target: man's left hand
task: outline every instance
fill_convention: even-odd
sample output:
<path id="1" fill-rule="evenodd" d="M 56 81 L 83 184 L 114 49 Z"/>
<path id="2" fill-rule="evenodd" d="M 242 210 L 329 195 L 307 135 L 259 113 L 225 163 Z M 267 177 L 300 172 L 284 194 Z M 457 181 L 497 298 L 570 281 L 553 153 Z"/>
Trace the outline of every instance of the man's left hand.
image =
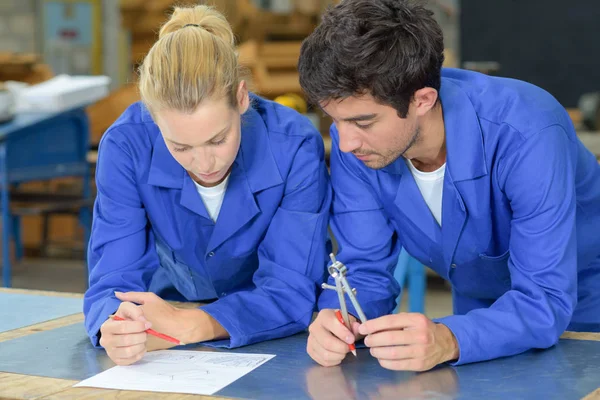
<path id="1" fill-rule="evenodd" d="M 382 367 L 392 370 L 423 371 L 429 370 L 439 364 L 459 358 L 459 349 L 456 339 L 450 330 L 444 325 L 435 323 L 421 313 L 398 313 L 367 321 L 359 327 L 359 333 L 367 336 L 363 342 L 371 349 L 371 355 L 377 359 Z"/>

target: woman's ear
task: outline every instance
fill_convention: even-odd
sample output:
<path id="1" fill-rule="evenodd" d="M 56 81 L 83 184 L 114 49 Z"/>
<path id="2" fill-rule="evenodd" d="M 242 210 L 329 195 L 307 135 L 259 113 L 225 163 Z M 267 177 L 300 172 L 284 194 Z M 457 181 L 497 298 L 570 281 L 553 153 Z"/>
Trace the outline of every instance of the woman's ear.
<path id="1" fill-rule="evenodd" d="M 244 114 L 248 109 L 250 104 L 249 93 L 247 87 L 246 81 L 242 80 L 238 85 L 237 96 L 238 109 L 240 114 Z"/>

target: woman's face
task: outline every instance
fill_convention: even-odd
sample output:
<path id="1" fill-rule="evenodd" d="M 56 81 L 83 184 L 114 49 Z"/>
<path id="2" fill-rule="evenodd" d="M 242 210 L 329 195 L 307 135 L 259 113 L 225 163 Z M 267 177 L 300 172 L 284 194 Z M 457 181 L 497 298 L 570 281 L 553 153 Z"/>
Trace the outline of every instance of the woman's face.
<path id="1" fill-rule="evenodd" d="M 173 110 L 162 110 L 156 113 L 155 119 L 170 152 L 175 159 L 190 175 L 199 184 L 206 187 L 216 186 L 226 178 L 237 155 L 239 149 L 241 137 L 241 115 L 249 108 L 249 98 L 245 82 L 241 82 L 238 88 L 236 108 L 232 108 L 228 99 L 224 98 L 206 100 L 191 114 Z"/>

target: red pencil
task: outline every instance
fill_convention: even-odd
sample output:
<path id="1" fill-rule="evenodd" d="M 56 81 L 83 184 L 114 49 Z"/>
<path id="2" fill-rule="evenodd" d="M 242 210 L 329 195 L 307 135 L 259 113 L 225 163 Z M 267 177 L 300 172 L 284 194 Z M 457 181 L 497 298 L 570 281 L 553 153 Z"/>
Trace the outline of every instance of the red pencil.
<path id="1" fill-rule="evenodd" d="M 145 332 L 149 334 L 168 341 L 178 345 L 184 345 L 186 344 L 172 337 L 158 332 L 152 329 L 147 329 Z M 124 321 L 127 320 L 123 318 L 115 315 L 111 315 L 110 318 L 115 320 L 118 321 Z"/>
<path id="2" fill-rule="evenodd" d="M 340 310 L 336 310 L 335 314 L 340 323 L 342 323 L 345 327 L 345 323 L 344 321 Z M 356 358 L 357 354 L 355 348 L 355 344 L 353 343 L 348 345 L 350 350 L 351 350 L 352 353 Z M 349 328 L 348 326 L 347 328 Z"/>

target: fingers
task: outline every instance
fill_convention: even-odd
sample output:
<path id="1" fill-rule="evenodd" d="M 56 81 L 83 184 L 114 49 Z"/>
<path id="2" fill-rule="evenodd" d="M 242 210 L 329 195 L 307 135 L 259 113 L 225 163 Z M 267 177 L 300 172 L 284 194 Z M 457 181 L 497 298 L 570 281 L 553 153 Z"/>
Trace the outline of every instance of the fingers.
<path id="1" fill-rule="evenodd" d="M 431 339 L 429 333 L 426 331 L 404 330 L 393 330 L 389 331 L 385 331 L 372 334 L 366 337 L 364 341 L 365 345 L 372 348 L 377 347 L 389 346 L 410 345 L 416 344 L 417 345 L 424 345 L 430 343 Z"/>
<path id="2" fill-rule="evenodd" d="M 149 322 L 145 319 L 143 308 L 134 304 L 130 302 L 122 302 L 115 314 L 116 315 L 123 318 L 127 320 L 134 321 Z"/>
<path id="3" fill-rule="evenodd" d="M 347 344 L 345 352 L 341 353 L 326 349 L 319 344 L 312 335 L 310 335 L 307 344 L 307 352 L 311 358 L 319 364 L 327 367 L 334 366 L 340 364 L 345 357 L 348 351 Z"/>
<path id="4" fill-rule="evenodd" d="M 355 340 L 359 340 L 363 338 L 364 336 L 360 334 L 359 329 L 361 325 L 361 323 L 357 321 L 353 321 L 352 323 L 351 321 L 351 330 L 355 338 Z"/>
<path id="5" fill-rule="evenodd" d="M 144 317 L 143 311 L 141 307 L 129 302 L 122 302 L 115 314 L 126 320 L 120 321 L 109 319 L 103 323 L 100 330 L 101 334 L 100 341 L 100 345 L 105 348 L 110 358 L 118 365 L 129 365 L 141 359 L 146 351 L 147 335 L 145 331 L 150 328 L 151 324 Z"/>
<path id="6" fill-rule="evenodd" d="M 157 297 L 156 294 L 149 292 L 128 292 L 124 293 L 115 291 L 115 296 L 120 300 L 126 302 L 130 302 L 142 305 L 148 302 L 153 300 Z"/>
<path id="7" fill-rule="evenodd" d="M 359 333 L 363 335 L 367 335 L 383 331 L 415 328 L 417 329 L 421 328 L 426 329 L 427 326 L 431 321 L 421 313 L 399 313 L 397 314 L 392 314 L 364 322 L 359 328 Z"/>
<path id="8" fill-rule="evenodd" d="M 121 366 L 126 366 L 131 365 L 141 360 L 145 354 L 145 352 L 133 358 L 129 359 L 115 359 L 111 357 L 111 359 L 116 365 Z"/>
<path id="9" fill-rule="evenodd" d="M 324 366 L 329 366 L 338 365 L 345 357 L 349 350 L 348 344 L 354 342 L 354 335 L 341 323 L 337 319 L 333 310 L 322 310 L 317 318 L 309 328 L 310 335 L 307 344 L 307 352 L 315 361 Z"/>
<path id="10" fill-rule="evenodd" d="M 371 348 L 370 352 L 372 356 L 380 360 L 388 360 L 392 361 L 397 360 L 402 360 L 416 358 L 424 358 L 427 354 L 427 350 L 426 346 L 415 345 L 413 346 L 395 346 L 381 347 Z"/>
<path id="11" fill-rule="evenodd" d="M 145 333 L 145 330 L 150 328 L 151 324 L 149 322 L 139 321 L 133 321 L 129 320 L 123 321 L 117 321 L 109 319 L 101 326 L 101 340 L 104 339 L 104 341 L 108 340 L 109 338 L 113 339 L 112 336 L 135 334 Z M 112 345 L 112 342 L 106 344 Z"/>
<path id="12" fill-rule="evenodd" d="M 126 365 L 130 365 L 142 359 L 146 352 L 146 348 L 144 344 L 133 346 L 122 348 L 117 348 L 107 352 L 110 358 L 118 365 L 122 366 Z"/>
<path id="13" fill-rule="evenodd" d="M 310 334 L 315 342 L 322 348 L 328 351 L 344 355 L 348 352 L 349 348 L 347 343 L 341 340 L 330 332 L 324 327 L 320 326 L 313 329 Z"/>
<path id="14" fill-rule="evenodd" d="M 122 347 L 134 345 L 147 341 L 146 326 L 151 325 L 147 322 L 137 321 L 121 321 L 107 320 L 101 327 L 100 345 L 106 349 L 117 347 Z"/>
<path id="15" fill-rule="evenodd" d="M 401 314 L 390 315 L 366 322 L 360 326 L 359 333 L 369 333 L 364 342 L 370 349 L 371 355 L 376 358 L 382 367 L 392 370 L 423 371 L 428 370 L 441 363 L 450 359 L 447 355 L 452 349 L 444 344 L 448 341 L 440 340 L 437 327 L 434 323 L 422 314 L 414 313 L 399 313 Z"/>
<path id="16" fill-rule="evenodd" d="M 342 323 L 336 318 L 334 310 L 322 310 L 319 314 L 319 316 L 315 322 L 319 322 L 319 325 L 339 339 L 346 343 L 346 348 L 348 347 L 347 345 L 354 343 L 355 339 L 353 333 Z"/>
<path id="17" fill-rule="evenodd" d="M 119 308 L 115 314 L 125 319 L 125 321 L 118 321 L 111 319 L 109 319 L 103 323 L 100 330 L 101 334 L 100 344 L 104 347 L 113 347 L 122 346 L 120 340 L 126 340 L 117 338 L 117 336 L 140 334 L 145 334 L 145 331 L 151 327 L 151 323 L 147 321 L 144 317 L 143 311 L 140 307 L 133 304 L 125 302 L 120 305 Z"/>
<path id="18" fill-rule="evenodd" d="M 110 342 L 108 343 L 109 347 L 115 347 L 113 348 L 122 347 L 129 347 L 147 343 L 147 334 L 144 332 L 141 333 L 129 334 L 121 334 L 109 336 Z"/>
<path id="19" fill-rule="evenodd" d="M 151 323 L 142 321 L 132 321 L 128 320 L 124 321 L 115 321 L 111 320 L 106 322 L 103 325 L 101 329 L 102 334 L 104 335 L 108 333 L 114 335 L 122 335 L 140 333 L 144 332 L 151 327 Z"/>
<path id="20" fill-rule="evenodd" d="M 129 365 L 141 359 L 146 352 L 146 344 L 147 336 L 146 332 L 130 334 L 116 334 L 108 333 L 111 331 L 105 329 L 100 338 L 100 345 L 106 350 L 106 354 L 118 365 Z M 107 321 L 111 323 L 120 324 L 134 323 L 131 321 Z"/>

